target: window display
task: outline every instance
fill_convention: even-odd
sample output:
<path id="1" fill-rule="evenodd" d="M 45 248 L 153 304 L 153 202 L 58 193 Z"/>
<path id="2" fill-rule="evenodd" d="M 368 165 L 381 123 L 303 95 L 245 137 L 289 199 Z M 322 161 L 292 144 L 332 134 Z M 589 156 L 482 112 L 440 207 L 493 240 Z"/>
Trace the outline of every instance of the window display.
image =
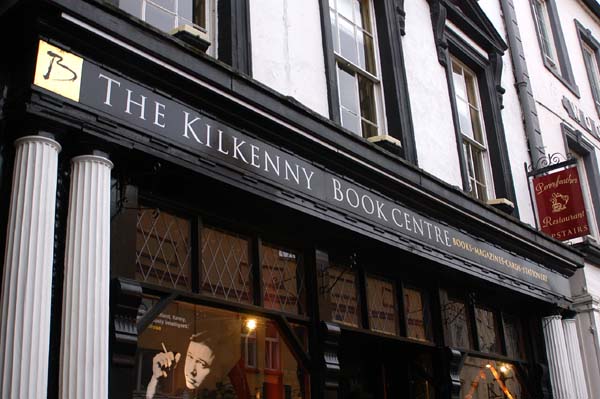
<path id="1" fill-rule="evenodd" d="M 139 334 L 137 365 L 137 387 L 133 398 L 160 399 L 190 398 L 219 399 L 263 398 L 267 399 L 308 398 L 307 384 L 308 376 L 284 341 L 276 324 L 268 319 L 182 302 L 174 301 L 167 305 L 144 331 Z M 145 297 L 139 312 L 140 318 L 159 302 L 153 298 Z"/>

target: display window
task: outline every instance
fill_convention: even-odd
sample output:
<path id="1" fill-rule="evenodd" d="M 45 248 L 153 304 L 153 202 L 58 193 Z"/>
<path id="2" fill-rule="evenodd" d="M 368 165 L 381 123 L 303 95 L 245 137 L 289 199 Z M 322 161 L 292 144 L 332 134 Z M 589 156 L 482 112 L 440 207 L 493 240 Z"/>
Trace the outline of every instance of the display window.
<path id="1" fill-rule="evenodd" d="M 175 300 L 165 307 L 139 335 L 136 366 L 137 380 L 134 398 L 176 399 L 183 398 L 221 399 L 262 398 L 268 399 L 299 398 L 309 398 L 308 385 L 308 375 L 281 336 L 277 324 L 269 319 Z M 144 317 L 158 302 L 157 298 L 145 296 L 139 311 L 139 318 Z"/>
<path id="2" fill-rule="evenodd" d="M 460 374 L 461 386 L 460 399 L 494 399 L 498 398 L 517 399 L 524 399 L 528 398 L 523 386 L 518 368 L 514 364 L 475 357 L 467 357 Z"/>

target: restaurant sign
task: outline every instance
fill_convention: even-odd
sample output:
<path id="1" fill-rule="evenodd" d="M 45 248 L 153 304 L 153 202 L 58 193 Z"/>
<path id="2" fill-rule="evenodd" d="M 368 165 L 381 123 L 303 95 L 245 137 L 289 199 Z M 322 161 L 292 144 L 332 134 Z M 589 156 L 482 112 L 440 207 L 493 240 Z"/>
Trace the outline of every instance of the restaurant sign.
<path id="1" fill-rule="evenodd" d="M 559 240 L 566 240 L 590 234 L 577 166 L 569 168 L 543 176 L 534 178 L 533 183 L 540 228 L 544 232 Z"/>
<path id="2" fill-rule="evenodd" d="M 106 117 L 142 130 L 147 136 L 191 154 L 199 159 L 241 174 L 244 181 L 259 181 L 282 192 L 293 193 L 292 197 L 299 196 L 311 203 L 330 220 L 346 227 L 362 223 L 361 231 L 385 242 L 392 242 L 404 248 L 402 243 L 416 242 L 426 250 L 417 250 L 424 256 L 439 253 L 436 259 L 454 259 L 451 264 L 458 268 L 475 267 L 488 276 L 490 271 L 506 276 L 562 297 L 570 297 L 569 283 L 565 277 L 532 260 L 525 258 L 405 206 L 396 200 L 278 147 L 274 146 L 174 99 L 167 97 L 86 60 L 80 65 L 67 63 L 68 57 L 60 49 L 41 43 L 38 55 L 35 84 L 100 112 Z M 62 86 L 51 79 L 61 79 L 68 92 L 62 93 Z M 415 245 L 406 245 L 416 251 Z"/>

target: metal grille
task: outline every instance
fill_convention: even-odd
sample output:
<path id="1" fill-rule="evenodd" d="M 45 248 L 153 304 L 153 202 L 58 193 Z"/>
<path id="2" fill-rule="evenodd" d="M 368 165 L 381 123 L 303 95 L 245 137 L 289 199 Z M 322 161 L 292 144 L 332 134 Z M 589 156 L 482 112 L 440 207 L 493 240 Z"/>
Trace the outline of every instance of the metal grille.
<path id="1" fill-rule="evenodd" d="M 298 314 L 305 314 L 304 281 L 304 274 L 297 254 L 286 249 L 278 248 L 268 245 L 263 244 L 261 265 L 264 288 L 264 307 L 274 309 L 289 313 Z"/>
<path id="2" fill-rule="evenodd" d="M 369 320 L 371 330 L 394 335 L 397 335 L 397 317 L 394 285 L 391 282 L 375 278 L 367 277 L 367 296 Z"/>
<path id="3" fill-rule="evenodd" d="M 202 227 L 202 264 L 201 277 L 203 293 L 241 303 L 252 303 L 252 269 L 249 260 L 249 241 L 241 236 L 210 227 Z"/>
<path id="4" fill-rule="evenodd" d="M 345 324 L 358 327 L 359 325 L 359 312 L 357 290 L 356 274 L 344 268 L 330 266 L 328 269 L 329 279 L 330 300 L 333 306 L 332 313 L 332 320 Z"/>
<path id="5" fill-rule="evenodd" d="M 141 281 L 155 284 L 167 287 L 185 290 L 191 290 L 191 283 L 190 278 L 191 266 L 190 221 L 156 209 L 142 209 L 138 211 L 137 224 L 136 257 L 136 278 Z"/>

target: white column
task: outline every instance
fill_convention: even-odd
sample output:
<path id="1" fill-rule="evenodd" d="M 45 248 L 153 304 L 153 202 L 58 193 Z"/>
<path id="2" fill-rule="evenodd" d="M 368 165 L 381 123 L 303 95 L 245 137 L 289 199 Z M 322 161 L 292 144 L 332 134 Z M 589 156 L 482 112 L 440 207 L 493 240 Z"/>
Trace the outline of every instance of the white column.
<path id="1" fill-rule="evenodd" d="M 563 319 L 562 321 L 570 367 L 573 376 L 574 390 L 576 399 L 588 399 L 587 387 L 578 337 L 576 323 L 575 319 Z"/>
<path id="2" fill-rule="evenodd" d="M 104 399 L 108 398 L 109 336 L 109 289 L 110 267 L 109 261 L 110 195 L 110 172 L 113 165 L 107 158 L 94 155 L 79 156 L 72 160 L 71 181 L 66 239 L 60 367 L 60 397 L 64 399 Z"/>
<path id="3" fill-rule="evenodd" d="M 552 386 L 553 395 L 553 399 L 575 399 L 575 392 L 572 374 L 570 369 L 569 360 L 562 322 L 561 321 L 561 316 L 556 315 L 543 318 L 543 329 L 549 366 L 550 377 Z"/>
<path id="4" fill-rule="evenodd" d="M 58 154 L 61 148 L 55 140 L 41 136 L 26 136 L 15 141 L 16 147 L 5 253 L 0 314 L 0 398 L 46 398 L 49 350 L 51 297 Z"/>

